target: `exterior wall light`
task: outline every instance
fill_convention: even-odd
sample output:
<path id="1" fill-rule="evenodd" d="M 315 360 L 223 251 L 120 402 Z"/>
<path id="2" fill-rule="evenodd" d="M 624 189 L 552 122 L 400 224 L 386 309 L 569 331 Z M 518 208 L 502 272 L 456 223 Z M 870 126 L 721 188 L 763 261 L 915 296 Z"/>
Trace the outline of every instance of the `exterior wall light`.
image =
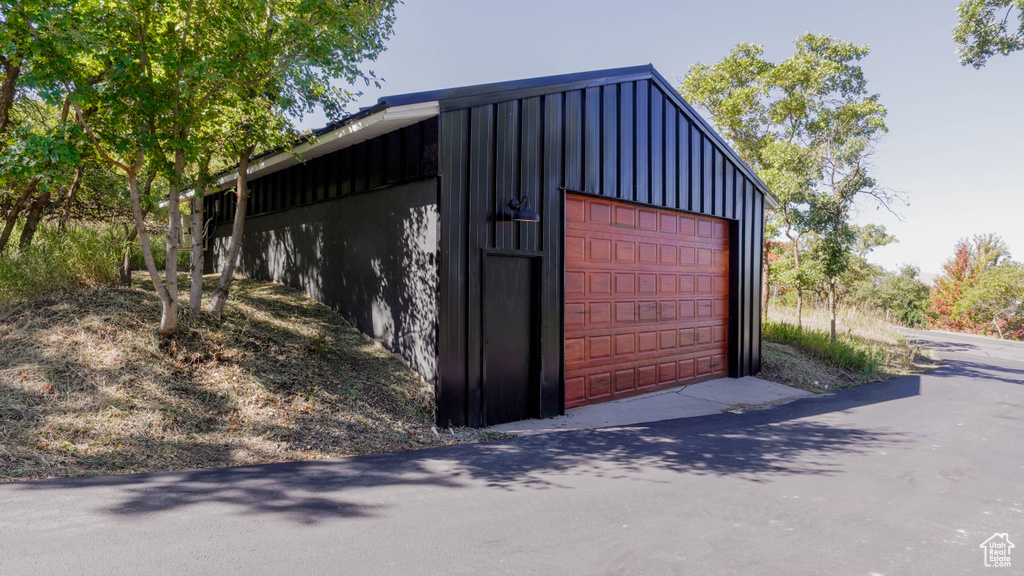
<path id="1" fill-rule="evenodd" d="M 514 199 L 510 200 L 508 204 L 511 209 L 515 211 L 513 215 L 513 220 L 525 222 L 540 222 L 540 215 L 534 210 L 529 207 L 529 198 L 524 196 L 518 200 Z"/>

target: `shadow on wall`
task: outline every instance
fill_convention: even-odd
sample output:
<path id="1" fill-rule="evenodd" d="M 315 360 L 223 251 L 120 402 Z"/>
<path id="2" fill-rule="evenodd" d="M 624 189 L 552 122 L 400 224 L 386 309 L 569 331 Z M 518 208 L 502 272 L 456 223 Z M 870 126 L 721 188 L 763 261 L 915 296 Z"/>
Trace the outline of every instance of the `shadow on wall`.
<path id="1" fill-rule="evenodd" d="M 332 307 L 354 326 L 405 358 L 428 382 L 434 382 L 436 374 L 437 304 L 438 277 L 437 258 L 438 221 L 436 181 L 432 179 L 247 219 L 239 270 L 247 277 L 277 282 L 302 290 L 311 297 Z M 213 240 L 211 262 L 219 270 L 228 246 L 228 237 L 218 237 Z"/>

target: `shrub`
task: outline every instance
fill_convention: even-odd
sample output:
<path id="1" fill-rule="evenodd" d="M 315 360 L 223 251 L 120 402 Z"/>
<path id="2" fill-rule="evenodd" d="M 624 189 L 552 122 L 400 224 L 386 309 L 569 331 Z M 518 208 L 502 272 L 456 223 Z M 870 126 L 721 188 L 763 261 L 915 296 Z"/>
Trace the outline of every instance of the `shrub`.
<path id="1" fill-rule="evenodd" d="M 166 238 L 164 234 L 157 234 L 151 233 L 149 236 L 150 247 L 155 261 L 156 268 L 161 271 L 165 268 L 166 262 Z M 139 240 L 136 238 L 132 243 L 130 249 L 130 268 L 134 271 L 146 271 L 146 266 Z M 187 251 L 179 251 L 177 267 L 179 271 L 184 271 L 189 269 L 191 258 L 191 254 Z"/>
<path id="2" fill-rule="evenodd" d="M 39 227 L 34 238 L 33 245 L 23 250 L 16 250 L 0 255 L 0 307 L 23 301 L 35 299 L 55 293 L 83 287 L 114 285 L 118 282 L 118 268 L 119 248 L 122 243 L 116 230 L 108 226 L 76 225 L 67 226 L 62 232 L 55 226 L 43 223 Z"/>

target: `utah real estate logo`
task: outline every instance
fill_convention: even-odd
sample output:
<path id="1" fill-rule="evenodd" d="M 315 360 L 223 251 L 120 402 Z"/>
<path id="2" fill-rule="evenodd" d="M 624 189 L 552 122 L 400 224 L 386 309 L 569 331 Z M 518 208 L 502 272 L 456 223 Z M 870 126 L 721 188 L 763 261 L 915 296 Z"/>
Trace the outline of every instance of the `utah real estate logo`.
<path id="1" fill-rule="evenodd" d="M 984 566 L 989 567 L 1003 567 L 1007 568 L 1011 567 L 1011 549 L 1016 546 L 1009 540 L 1008 533 L 996 533 L 979 546 L 984 550 Z"/>

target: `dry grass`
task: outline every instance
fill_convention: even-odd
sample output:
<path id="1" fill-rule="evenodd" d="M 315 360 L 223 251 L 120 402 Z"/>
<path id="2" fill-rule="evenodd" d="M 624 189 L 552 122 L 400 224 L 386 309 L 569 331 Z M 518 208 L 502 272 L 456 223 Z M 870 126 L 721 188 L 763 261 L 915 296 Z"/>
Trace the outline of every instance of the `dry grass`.
<path id="1" fill-rule="evenodd" d="M 433 434 L 433 391 L 402 360 L 354 329 L 326 307 L 280 285 L 239 279 L 221 322 L 183 312 L 181 335 L 164 342 L 154 332 L 161 308 L 149 281 L 136 275 L 133 287 L 84 291 L 0 310 L 0 480 L 137 472 L 299 460 L 412 449 L 477 440 L 475 431 Z"/>
<path id="2" fill-rule="evenodd" d="M 864 350 L 869 350 L 878 361 L 874 369 L 848 372 L 832 362 L 796 345 L 765 340 L 763 346 L 762 378 L 803 388 L 815 392 L 825 392 L 870 382 L 886 380 L 898 376 L 919 373 L 939 365 L 924 348 L 912 345 L 900 334 L 898 327 L 877 316 L 854 309 L 842 309 L 837 315 L 837 334 Z M 830 318 L 827 310 L 805 306 L 802 317 L 803 328 L 828 332 L 830 327 Z M 796 325 L 796 308 L 774 306 L 769 307 L 769 320 Z"/>

